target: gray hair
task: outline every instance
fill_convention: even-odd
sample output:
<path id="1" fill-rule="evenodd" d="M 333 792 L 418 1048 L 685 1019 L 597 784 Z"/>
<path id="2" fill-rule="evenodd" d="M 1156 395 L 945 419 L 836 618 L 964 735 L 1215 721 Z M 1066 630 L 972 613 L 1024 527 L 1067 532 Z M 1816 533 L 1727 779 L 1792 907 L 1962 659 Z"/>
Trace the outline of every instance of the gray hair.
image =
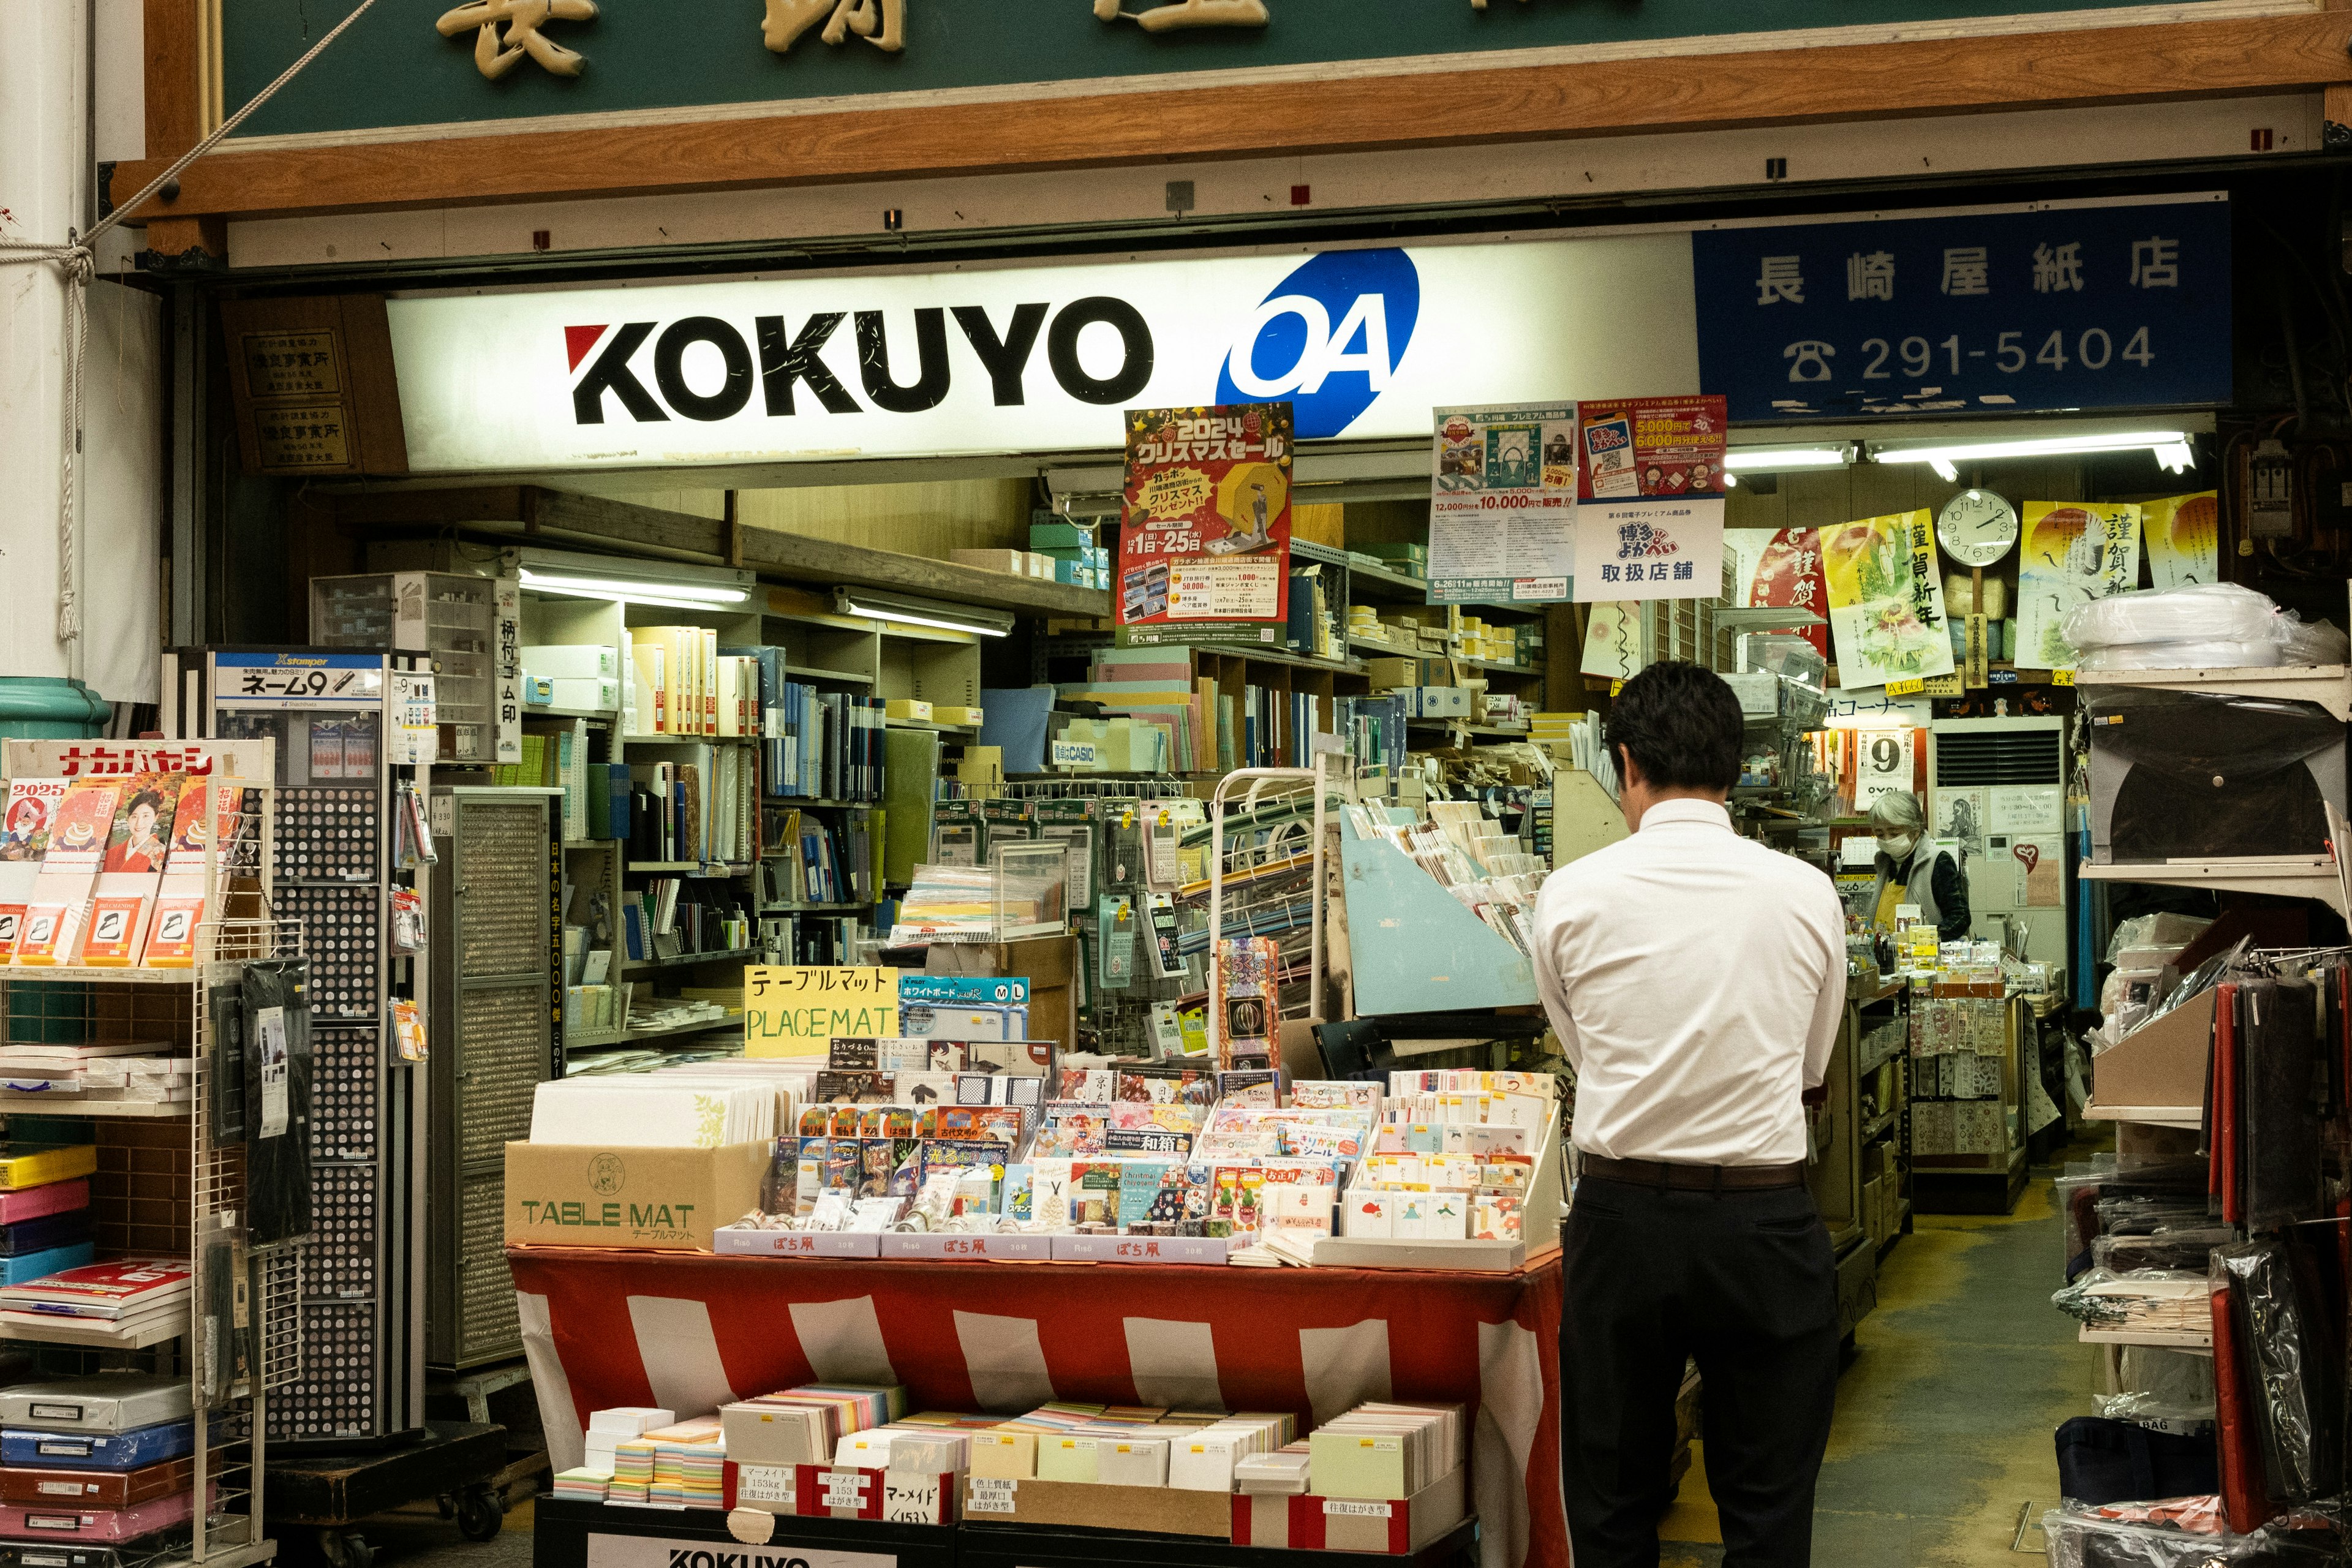
<path id="1" fill-rule="evenodd" d="M 1874 828 L 1906 829 L 1917 833 L 1924 830 L 1924 815 L 1916 796 L 1910 793 L 1897 791 L 1880 795 L 1873 804 L 1869 812 L 1869 820 Z"/>

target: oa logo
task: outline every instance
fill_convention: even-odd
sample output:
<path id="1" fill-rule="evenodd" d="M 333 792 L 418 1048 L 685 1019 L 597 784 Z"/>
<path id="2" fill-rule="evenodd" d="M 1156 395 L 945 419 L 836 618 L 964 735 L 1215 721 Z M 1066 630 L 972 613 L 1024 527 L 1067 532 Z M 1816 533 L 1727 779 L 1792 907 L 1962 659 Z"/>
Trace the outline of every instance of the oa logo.
<path id="1" fill-rule="evenodd" d="M 1348 428 L 1385 389 L 1407 349 L 1417 320 L 1420 294 L 1418 274 L 1403 249 L 1331 251 L 1308 259 L 1275 288 L 1244 323 L 1220 374 L 1216 402 L 1291 401 L 1296 437 L 1337 437 Z"/>

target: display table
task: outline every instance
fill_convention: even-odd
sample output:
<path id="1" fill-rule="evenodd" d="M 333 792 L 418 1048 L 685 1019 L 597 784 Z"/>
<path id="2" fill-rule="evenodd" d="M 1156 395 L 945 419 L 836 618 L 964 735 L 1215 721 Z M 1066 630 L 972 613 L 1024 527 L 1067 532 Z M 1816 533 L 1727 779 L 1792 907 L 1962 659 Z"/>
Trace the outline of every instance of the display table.
<path id="1" fill-rule="evenodd" d="M 1562 1271 L 1556 1251 L 1509 1275 L 1400 1270 L 1105 1264 L 779 1259 L 604 1249 L 509 1247 L 523 1331 L 555 1468 L 579 1464 L 586 1415 L 602 1407 L 646 1405 L 700 1413 L 733 1398 L 816 1381 L 904 1383 L 914 1408 L 1017 1413 L 1055 1399 L 1289 1412 L 1323 1421 L 1366 1399 L 1470 1402 L 1473 1510 L 1480 1517 L 1482 1568 L 1566 1568 L 1569 1555 L 1560 1489 L 1559 1334 Z"/>

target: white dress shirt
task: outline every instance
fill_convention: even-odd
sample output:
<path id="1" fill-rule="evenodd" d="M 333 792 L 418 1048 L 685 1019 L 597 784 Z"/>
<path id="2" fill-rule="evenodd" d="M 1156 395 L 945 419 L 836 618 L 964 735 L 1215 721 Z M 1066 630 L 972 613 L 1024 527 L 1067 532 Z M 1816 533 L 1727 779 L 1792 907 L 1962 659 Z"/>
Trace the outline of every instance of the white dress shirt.
<path id="1" fill-rule="evenodd" d="M 1543 1004 L 1578 1076 L 1572 1141 L 1580 1150 L 1606 1157 L 1707 1165 L 1780 1164 L 1805 1160 L 1809 1144 L 1800 1092 L 1822 1081 L 1844 1004 L 1846 976 L 1843 908 L 1826 875 L 1803 862 L 1737 835 L 1723 805 L 1677 797 L 1652 805 L 1636 834 L 1553 872 L 1536 905 L 1534 966 Z"/>

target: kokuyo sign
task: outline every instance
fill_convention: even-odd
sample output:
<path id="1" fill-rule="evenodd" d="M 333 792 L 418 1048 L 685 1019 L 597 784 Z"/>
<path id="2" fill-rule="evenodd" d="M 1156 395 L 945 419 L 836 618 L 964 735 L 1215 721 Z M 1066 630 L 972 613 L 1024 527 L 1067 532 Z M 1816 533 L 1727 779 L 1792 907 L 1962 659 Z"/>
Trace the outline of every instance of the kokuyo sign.
<path id="1" fill-rule="evenodd" d="M 1119 449 L 1123 408 L 1288 400 L 1300 438 L 1426 438 L 1433 405 L 1697 390 L 1688 237 L 1673 234 L 1358 250 L 919 273 L 875 273 L 553 291 L 395 297 L 388 308 L 411 468 L 422 472 Z"/>

